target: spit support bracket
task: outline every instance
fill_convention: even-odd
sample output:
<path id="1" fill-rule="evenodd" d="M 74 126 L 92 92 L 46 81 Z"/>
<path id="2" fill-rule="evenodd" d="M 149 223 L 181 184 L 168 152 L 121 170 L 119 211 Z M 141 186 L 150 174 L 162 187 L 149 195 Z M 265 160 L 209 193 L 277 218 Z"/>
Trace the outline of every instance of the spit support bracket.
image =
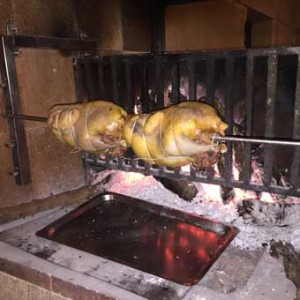
<path id="1" fill-rule="evenodd" d="M 18 31 L 18 29 L 16 25 L 11 21 L 7 23 L 6 30 L 7 35 L 12 37 L 12 44 L 13 54 L 15 55 L 19 55 L 21 52 L 19 48 L 20 47 L 17 47 L 15 42 L 15 38 L 14 38 Z"/>
<path id="2" fill-rule="evenodd" d="M 17 54 L 21 53 L 17 49 L 28 48 L 51 49 L 56 50 L 73 52 L 75 57 L 81 51 L 88 51 L 92 54 L 96 53 L 97 47 L 97 42 L 89 39 L 84 40 L 79 38 L 63 38 L 39 36 L 30 36 L 17 34 L 17 30 L 14 24 L 8 24 L 7 29 L 7 35 L 0 35 L 1 42 L 0 49 L 0 79 L 1 86 L 4 90 L 6 111 L 3 117 L 12 115 L 19 116 L 23 116 L 21 98 L 19 92 L 19 87 L 17 77 L 17 72 L 15 60 Z M 15 179 L 16 185 L 25 185 L 31 182 L 30 160 L 26 134 L 24 124 L 27 119 L 17 117 L 11 118 L 8 117 L 7 120 L 9 127 L 10 140 L 8 146 L 12 152 L 13 167 L 10 173 Z"/>

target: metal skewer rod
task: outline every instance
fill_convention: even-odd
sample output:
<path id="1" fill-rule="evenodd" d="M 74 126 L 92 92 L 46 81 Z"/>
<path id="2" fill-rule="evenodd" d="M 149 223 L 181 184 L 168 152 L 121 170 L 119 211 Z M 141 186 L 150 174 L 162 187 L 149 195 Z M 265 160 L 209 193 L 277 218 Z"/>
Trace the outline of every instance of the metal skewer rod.
<path id="1" fill-rule="evenodd" d="M 261 138 L 257 138 L 238 136 L 223 136 L 216 134 L 213 137 L 213 143 L 226 141 L 229 142 L 241 142 L 248 143 L 265 144 L 291 146 L 300 146 L 300 141 L 292 140 L 281 140 L 277 139 Z M 17 119 L 21 119 L 40 122 L 47 122 L 48 118 L 46 117 L 35 116 L 25 115 L 12 114 L 8 114 L 3 117 Z"/>
<path id="2" fill-rule="evenodd" d="M 300 141 L 293 140 L 283 140 L 264 138 L 257 138 L 238 136 L 223 136 L 215 134 L 213 138 L 213 142 L 220 142 L 224 141 L 233 142 L 243 142 L 247 143 L 266 144 L 290 146 L 300 146 Z"/>
<path id="3" fill-rule="evenodd" d="M 12 114 L 8 114 L 3 116 L 6 118 L 15 119 L 20 119 L 33 121 L 40 122 L 47 122 L 48 118 L 46 117 L 35 116 L 25 115 Z"/>

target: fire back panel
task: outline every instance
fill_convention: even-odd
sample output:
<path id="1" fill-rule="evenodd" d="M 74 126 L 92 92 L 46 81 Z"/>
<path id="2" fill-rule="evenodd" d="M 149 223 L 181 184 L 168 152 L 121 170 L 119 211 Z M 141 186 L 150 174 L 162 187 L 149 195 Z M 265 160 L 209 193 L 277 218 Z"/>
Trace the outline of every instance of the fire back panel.
<path id="1" fill-rule="evenodd" d="M 118 194 L 106 193 L 97 196 L 73 211 L 38 232 L 37 235 L 69 246 L 84 251 L 106 258 L 184 285 L 193 285 L 199 281 L 222 252 L 229 244 L 238 232 L 236 228 L 176 210 Z"/>
<path id="2" fill-rule="evenodd" d="M 296 47 L 287 48 L 238 50 L 234 51 L 204 51 L 196 53 L 174 53 L 119 55 L 96 57 L 83 57 L 75 60 L 75 73 L 78 101 L 89 100 L 108 100 L 119 104 L 129 112 L 137 111 L 147 113 L 184 100 L 194 100 L 207 102 L 217 109 L 221 117 L 229 126 L 226 134 L 255 138 L 269 139 L 300 140 L 300 69 L 299 58 L 300 48 Z M 211 169 L 186 171 L 146 164 L 132 155 L 114 159 L 102 155 L 85 155 L 85 165 L 96 169 L 105 167 L 115 169 L 139 172 L 144 174 L 217 184 L 226 187 L 254 190 L 258 193 L 265 192 L 294 196 L 300 196 L 299 182 L 300 146 L 295 146 L 270 144 L 266 145 L 238 142 L 227 142 L 228 150 L 220 159 L 218 166 L 219 173 Z M 261 182 L 257 182 L 252 165 L 254 159 L 263 173 Z"/>

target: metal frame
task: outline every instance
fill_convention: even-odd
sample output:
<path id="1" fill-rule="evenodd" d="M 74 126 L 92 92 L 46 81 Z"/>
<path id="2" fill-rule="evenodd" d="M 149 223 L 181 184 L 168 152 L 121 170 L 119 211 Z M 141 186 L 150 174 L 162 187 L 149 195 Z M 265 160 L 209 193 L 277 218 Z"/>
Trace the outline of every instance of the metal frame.
<path id="1" fill-rule="evenodd" d="M 0 66 L 2 81 L 5 93 L 6 109 L 6 115 L 22 115 L 22 107 L 18 84 L 15 60 L 15 56 L 20 53 L 19 48 L 36 48 L 55 49 L 63 51 L 88 51 L 92 54 L 96 52 L 97 45 L 95 41 L 89 40 L 84 40 L 72 38 L 62 38 L 38 36 L 26 36 L 13 34 L 11 35 L 1 35 L 1 43 Z M 12 152 L 14 168 L 12 174 L 15 178 L 16 185 L 24 185 L 31 182 L 31 178 L 29 154 L 24 125 L 24 121 L 21 119 L 12 118 L 8 120 L 10 136 L 10 142 L 8 146 L 12 148 Z"/>
<path id="2" fill-rule="evenodd" d="M 106 258 L 178 283 L 187 286 L 196 284 L 205 274 L 213 263 L 239 232 L 237 228 L 213 221 L 177 210 L 134 198 L 114 193 L 102 193 L 37 232 L 37 236 L 63 244 L 73 248 Z M 169 249 L 180 256 L 180 260 L 168 260 L 165 255 L 165 249 Z M 174 240 L 187 239 L 187 244 L 178 242 L 170 243 L 170 237 Z M 151 264 L 147 263 L 151 252 Z M 188 248 L 190 256 L 185 255 Z M 122 239 L 118 238 L 122 231 Z M 161 246 L 157 247 L 159 241 Z M 178 226 L 178 223 L 185 226 Z M 166 272 L 166 263 L 168 267 Z M 190 267 L 191 271 L 187 271 Z"/>
<path id="3" fill-rule="evenodd" d="M 149 74 L 143 75 L 144 70 L 152 66 L 154 72 L 150 74 L 155 78 L 156 94 L 155 108 L 163 108 L 163 68 L 165 63 L 171 64 L 171 79 L 172 87 L 171 100 L 174 104 L 179 101 L 179 64 L 184 61 L 188 67 L 188 78 L 191 88 L 189 92 L 190 99 L 195 99 L 196 93 L 195 65 L 197 61 L 205 61 L 206 69 L 207 102 L 212 104 L 214 92 L 215 62 L 219 59 L 225 60 L 226 89 L 225 94 L 225 119 L 229 126 L 228 134 L 233 135 L 233 107 L 231 99 L 235 97 L 234 88 L 232 82 L 234 65 L 240 57 L 246 58 L 245 97 L 247 118 L 245 131 L 246 137 L 252 137 L 252 106 L 254 71 L 254 62 L 256 58 L 266 57 L 268 71 L 266 89 L 266 113 L 267 119 L 264 138 L 275 138 L 274 133 L 274 110 L 275 106 L 278 57 L 292 55 L 298 58 L 294 108 L 293 135 L 294 140 L 300 140 L 300 118 L 299 114 L 300 102 L 300 47 L 288 47 L 284 48 L 258 49 L 224 51 L 203 51 L 195 53 L 169 53 L 124 55 L 80 58 L 76 62 L 78 72 L 83 80 L 76 83 L 82 87 L 81 94 L 77 94 L 79 102 L 85 93 L 85 99 L 109 99 L 121 105 L 131 112 L 136 101 L 136 92 L 133 87 L 133 72 L 139 72 L 140 78 L 140 99 L 146 112 L 153 109 L 153 101 L 148 94 L 143 92 L 149 88 Z M 229 187 L 233 187 L 260 192 L 265 191 L 285 195 L 300 196 L 299 182 L 300 146 L 288 146 L 293 147 L 294 151 L 291 168 L 290 186 L 284 187 L 271 182 L 273 161 L 271 159 L 272 143 L 265 146 L 264 172 L 264 181 L 261 185 L 251 181 L 251 143 L 244 143 L 244 160 L 242 172 L 238 180 L 233 179 L 232 175 L 233 161 L 233 144 L 228 142 L 228 150 L 225 156 L 224 176 L 215 176 L 211 170 L 197 172 L 193 169 L 188 173 L 163 167 L 149 166 L 142 161 L 131 157 L 116 159 L 111 159 L 107 156 L 103 158 L 93 155 L 86 156 L 86 165 L 96 169 L 108 168 L 139 172 L 144 174 L 211 183 Z M 105 87 L 105 93 L 98 93 Z M 85 73 L 92 69 L 95 73 Z"/>

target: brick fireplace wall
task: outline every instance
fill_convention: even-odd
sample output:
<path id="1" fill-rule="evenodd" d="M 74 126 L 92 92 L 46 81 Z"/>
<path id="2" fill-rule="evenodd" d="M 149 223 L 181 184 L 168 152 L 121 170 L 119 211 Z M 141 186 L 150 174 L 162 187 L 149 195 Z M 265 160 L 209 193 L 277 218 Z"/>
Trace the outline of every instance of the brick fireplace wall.
<path id="1" fill-rule="evenodd" d="M 75 0 L 75 8 L 78 18 L 78 24 L 83 33 L 91 37 L 94 37 L 98 40 L 99 52 L 106 54 L 130 52 L 144 52 L 150 50 L 150 16 L 149 11 L 152 0 L 146 0 L 142 1 L 138 0 L 106 0 L 102 1 L 94 0 L 89 0 L 89 4 L 84 0 Z"/>
<path id="2" fill-rule="evenodd" d="M 58 1 L 36 0 L 2 0 L 0 4 L 0 33 L 5 34 L 7 22 L 12 21 L 17 27 L 20 34 L 72 37 L 78 37 L 80 32 L 98 41 L 99 53 L 116 53 L 150 51 L 151 26 L 149 8 L 153 1 L 123 0 L 62 0 Z M 300 23 L 297 14 L 299 4 L 297 0 L 282 1 L 278 0 L 261 1 L 257 0 L 229 0 L 225 1 L 205 1 L 169 6 L 166 10 L 166 42 L 167 50 L 197 50 L 210 48 L 244 48 L 244 26 L 247 21 L 253 22 L 253 33 L 252 46 L 298 45 Z M 0 155 L 1 159 L 0 170 L 1 181 L 0 192 L 0 208 L 30 202 L 34 199 L 41 199 L 84 186 L 84 174 L 79 153 L 71 153 L 71 149 L 55 140 L 45 124 L 25 121 L 31 161 L 32 183 L 24 186 L 17 186 L 14 181 L 14 177 L 9 174 L 13 169 L 11 150 L 5 146 L 9 141 L 7 121 L 0 117 Z M 24 114 L 47 116 L 48 108 L 57 103 L 75 102 L 75 89 L 73 80 L 72 57 L 63 55 L 57 51 L 21 49 L 21 54 L 16 58 L 19 82 Z M 0 86 L 0 114 L 4 112 L 3 90 Z M 255 32 L 265 34 L 258 37 Z M 259 14 L 263 19 L 257 18 Z M 209 12 L 209 17 L 204 15 Z"/>
<path id="3" fill-rule="evenodd" d="M 267 0 L 263 1 L 257 0 L 230 0 L 216 1 L 197 1 L 189 3 L 169 5 L 166 10 L 165 23 L 166 21 L 166 49 L 170 51 L 184 51 L 206 49 L 240 49 L 245 47 L 245 27 L 247 21 L 251 27 L 251 47 L 261 47 L 292 46 L 299 45 L 300 27 L 298 13 L 300 5 L 298 0 Z"/>
<path id="4" fill-rule="evenodd" d="M 6 120 L 1 118 L 0 125 L 0 155 L 1 159 L 0 170 L 1 183 L 0 194 L 0 207 L 7 207 L 43 198 L 80 187 L 84 184 L 82 167 L 79 153 L 71 155 L 69 147 L 60 144 L 52 137 L 45 123 L 25 122 L 25 126 L 31 163 L 32 184 L 21 186 L 16 185 L 13 176 L 9 174 L 13 169 L 11 150 L 5 146 L 9 143 L 8 129 Z M 22 102 L 23 114 L 46 116 L 50 107 L 56 103 L 75 101 L 75 90 L 72 72 L 72 58 L 61 54 L 57 51 L 43 50 L 21 49 L 21 54 L 16 57 L 18 80 Z M 26 1 L 14 0 L 5 0 L 0 3 L 0 33 L 5 35 L 7 22 L 12 22 L 17 26 L 19 34 L 74 37 L 78 35 L 78 27 L 72 0 L 51 1 L 33 0 Z M 1 115 L 4 111 L 3 89 L 0 88 L 0 103 Z"/>
<path id="5" fill-rule="evenodd" d="M 11 300 L 19 299 L 28 300 L 46 300 L 44 299 L 51 300 L 72 300 L 69 298 L 67 298 L 46 289 L 39 287 L 38 285 L 32 284 L 19 278 L 17 278 L 6 273 L 0 271 L 0 299 Z"/>
<path id="6" fill-rule="evenodd" d="M 78 37 L 80 32 L 98 41 L 99 52 L 111 53 L 127 51 L 146 51 L 150 48 L 149 17 L 147 10 L 148 6 L 138 1 L 106 0 L 102 1 L 94 0 L 87 1 L 69 0 L 50 1 L 44 0 L 2 0 L 0 4 L 0 34 L 6 34 L 6 24 L 11 21 L 16 25 L 19 34 L 64 37 Z M 50 133 L 46 124 L 34 122 L 25 121 L 25 126 L 30 157 L 32 181 L 29 185 L 17 186 L 12 175 L 13 167 L 11 151 L 5 144 L 9 144 L 8 126 L 6 119 L 0 118 L 0 155 L 1 159 L 0 170 L 1 183 L 0 188 L 0 208 L 13 207 L 18 204 L 30 202 L 35 199 L 42 199 L 61 193 L 79 188 L 84 185 L 84 174 L 79 153 L 71 153 L 71 148 L 57 141 Z M 21 49 L 21 54 L 16 57 L 17 74 L 23 111 L 24 114 L 42 116 L 47 116 L 48 109 L 53 105 L 59 103 L 71 103 L 76 101 L 73 73 L 72 57 L 53 50 L 27 49 Z M 5 113 L 3 89 L 0 87 L 0 114 Z"/>

